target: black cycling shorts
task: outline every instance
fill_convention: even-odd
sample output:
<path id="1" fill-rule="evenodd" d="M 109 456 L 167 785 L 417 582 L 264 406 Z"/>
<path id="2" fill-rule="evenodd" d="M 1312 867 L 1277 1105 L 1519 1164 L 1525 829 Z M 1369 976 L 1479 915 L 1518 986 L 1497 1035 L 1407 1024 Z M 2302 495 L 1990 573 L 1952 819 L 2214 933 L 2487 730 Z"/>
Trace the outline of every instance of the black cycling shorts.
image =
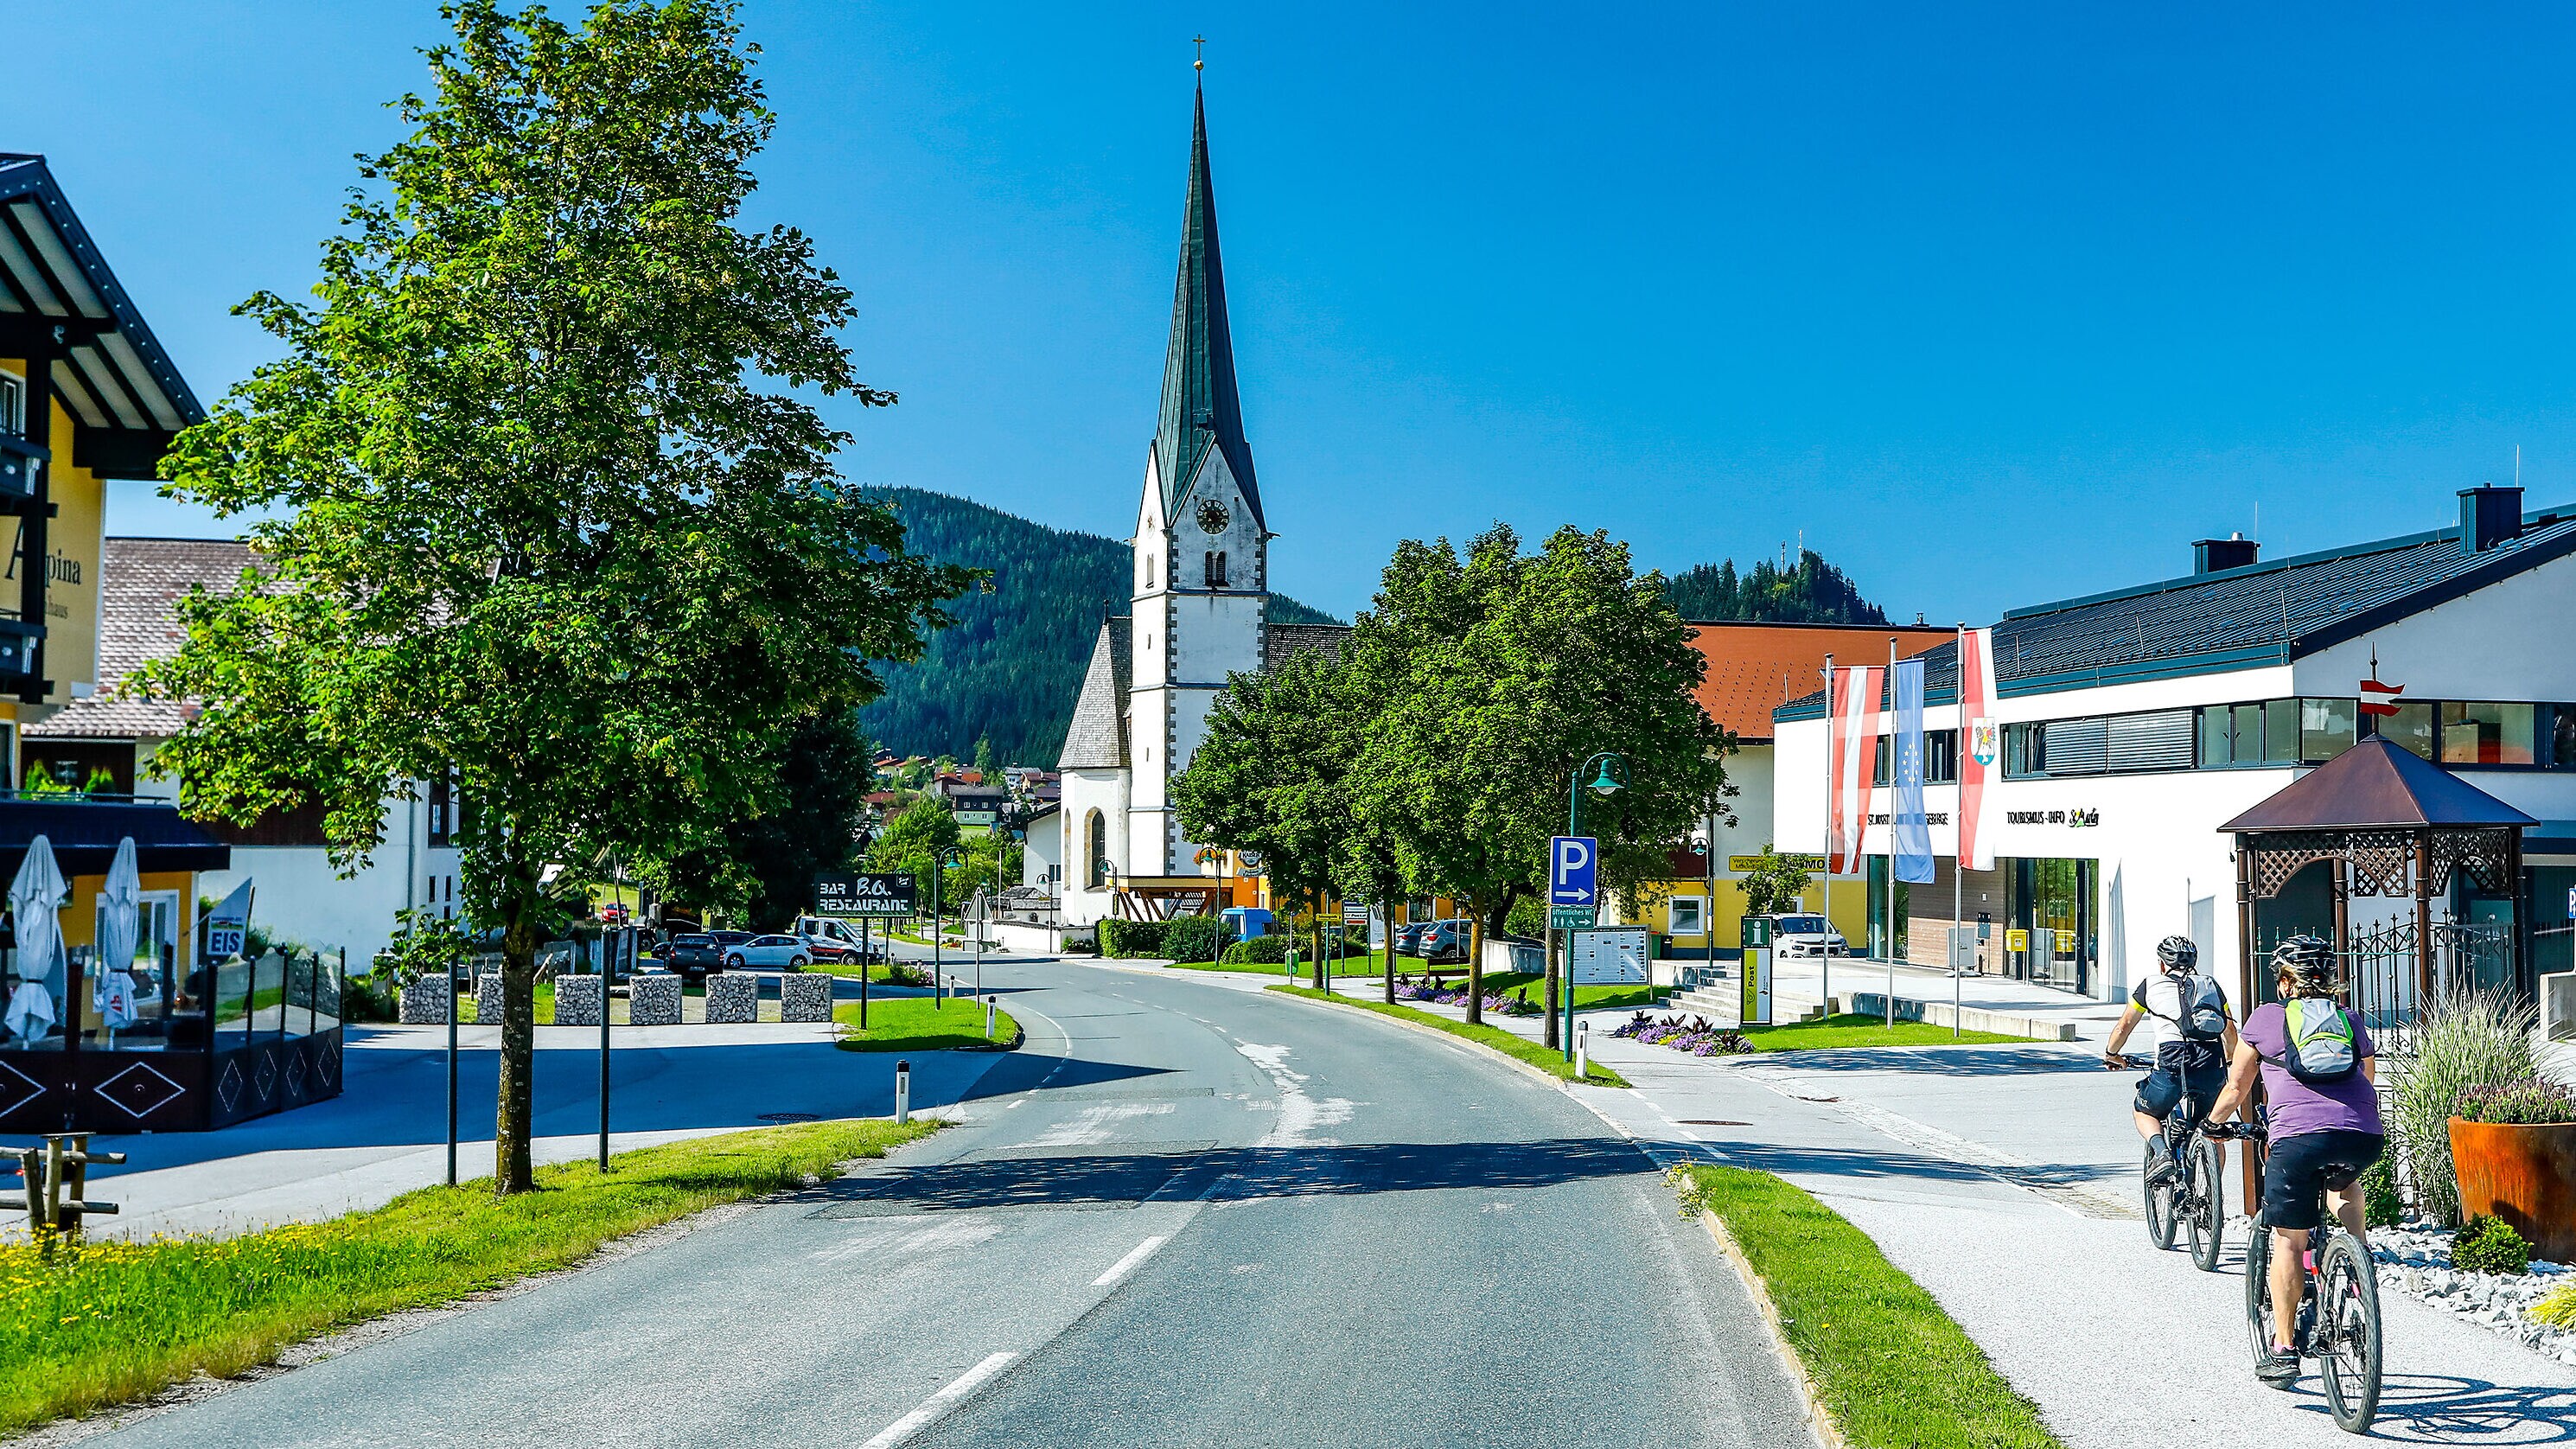
<path id="1" fill-rule="evenodd" d="M 2166 1065 L 2159 1065 L 2140 1081 L 2133 1102 L 2134 1110 L 2162 1121 L 2174 1110 L 2188 1091 L 2192 1099 L 2194 1121 L 2204 1119 L 2225 1084 L 2226 1074 L 2222 1066 L 2178 1070 Z"/>
<path id="2" fill-rule="evenodd" d="M 2386 1140 L 2379 1134 L 2345 1130 L 2325 1130 L 2272 1139 L 2263 1174 L 2263 1223 L 2270 1228 L 2311 1231 L 2319 1225 L 2320 1192 L 2325 1174 L 2334 1167 L 2366 1168 L 2382 1157 Z"/>

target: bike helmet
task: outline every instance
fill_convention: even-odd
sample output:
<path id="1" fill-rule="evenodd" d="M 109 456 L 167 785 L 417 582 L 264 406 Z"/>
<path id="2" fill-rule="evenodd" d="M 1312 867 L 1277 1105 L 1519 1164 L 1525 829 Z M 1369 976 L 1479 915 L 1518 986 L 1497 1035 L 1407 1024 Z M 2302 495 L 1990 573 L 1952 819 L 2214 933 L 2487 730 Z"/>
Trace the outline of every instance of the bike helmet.
<path id="1" fill-rule="evenodd" d="M 2164 938 L 2157 947 L 2157 954 L 2165 972 L 2187 972 L 2197 965 L 2198 952 L 2196 944 L 2188 937 L 2176 934 Z"/>
<path id="2" fill-rule="evenodd" d="M 2272 962 L 2276 974 L 2290 977 L 2303 993 L 2322 996 L 2331 994 L 2336 986 L 2337 971 L 2334 951 L 2330 943 L 2316 936 L 2303 934 L 2284 939 L 2272 951 Z"/>

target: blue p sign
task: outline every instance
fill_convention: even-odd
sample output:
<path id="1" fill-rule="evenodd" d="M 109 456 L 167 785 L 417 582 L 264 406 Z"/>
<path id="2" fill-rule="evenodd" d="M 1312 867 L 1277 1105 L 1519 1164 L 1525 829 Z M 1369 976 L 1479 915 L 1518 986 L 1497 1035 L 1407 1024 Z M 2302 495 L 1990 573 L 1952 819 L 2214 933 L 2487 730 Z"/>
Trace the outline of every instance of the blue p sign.
<path id="1" fill-rule="evenodd" d="M 1554 837 L 1550 846 L 1550 902 L 1551 906 L 1590 907 L 1595 904 L 1596 892 L 1597 840 L 1587 837 Z"/>

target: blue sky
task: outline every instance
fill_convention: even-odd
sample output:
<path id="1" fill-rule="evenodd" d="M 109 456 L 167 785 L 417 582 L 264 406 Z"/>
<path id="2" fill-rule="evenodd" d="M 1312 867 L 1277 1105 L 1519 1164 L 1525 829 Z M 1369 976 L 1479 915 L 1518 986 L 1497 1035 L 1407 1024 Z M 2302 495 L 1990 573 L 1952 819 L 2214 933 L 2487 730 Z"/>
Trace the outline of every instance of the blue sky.
<path id="1" fill-rule="evenodd" d="M 1981 621 L 2008 607 L 2183 571 L 2191 538 L 2257 526 L 2268 556 L 2444 523 L 2458 487 L 2511 478 L 2517 444 L 2533 504 L 2576 500 L 2576 296 L 2571 290 L 2569 12 L 2545 7 L 1790 7 L 988 6 L 752 1 L 743 8 L 780 119 L 756 219 L 795 221 L 859 292 L 862 375 L 904 396 L 893 412 L 845 417 L 852 477 L 955 491 L 1050 523 L 1126 535 L 1152 425 L 1186 165 L 1190 35 L 1208 34 L 1210 124 L 1241 376 L 1282 589 L 1338 611 L 1362 606 L 1396 538 L 1572 522 L 1623 535 L 1651 567 L 1761 556 L 1802 534 L 1899 617 Z M 39 0 L 12 12 L 11 49 L 48 57 L 0 86 L 0 149 L 42 151 L 185 374 L 211 400 L 269 352 L 228 306 L 258 287 L 303 290 L 358 152 L 393 136 L 383 101 L 417 82 L 435 6 L 370 0 L 76 4 Z M 129 533 L 219 530 L 124 484 L 110 524 Z"/>

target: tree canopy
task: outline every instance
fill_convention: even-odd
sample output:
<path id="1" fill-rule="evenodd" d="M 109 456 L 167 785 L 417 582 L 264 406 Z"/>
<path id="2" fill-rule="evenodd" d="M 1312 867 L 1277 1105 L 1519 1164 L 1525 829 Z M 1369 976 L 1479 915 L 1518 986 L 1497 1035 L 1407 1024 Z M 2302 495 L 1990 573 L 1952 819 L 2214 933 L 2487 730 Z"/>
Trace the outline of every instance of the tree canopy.
<path id="1" fill-rule="evenodd" d="M 1759 560 L 1749 574 L 1740 574 L 1731 558 L 1718 565 L 1699 565 L 1669 578 L 1664 592 L 1682 617 L 1696 621 L 1772 621 L 1883 625 L 1889 622 L 1881 609 L 1861 596 L 1854 582 L 1812 550 L 1803 550 L 1795 567 L 1777 567 L 1769 559 Z"/>
<path id="2" fill-rule="evenodd" d="M 459 852 L 470 914 L 503 932 L 502 1079 L 495 1130 L 500 1190 L 528 1188 L 533 969 L 542 875 L 611 852 L 645 867 L 722 845 L 727 824 L 786 806 L 777 736 L 800 720 L 855 711 L 882 690 L 875 660 L 912 660 L 970 575 L 907 553 L 899 520 L 836 476 L 837 434 L 799 390 L 888 405 L 894 396 L 861 383 L 836 333 L 851 319 L 850 295 L 794 227 L 742 224 L 753 159 L 773 127 L 730 5 L 713 0 L 608 0 L 571 26 L 538 9 L 457 0 L 451 41 L 426 52 L 433 88 L 399 101 L 408 136 L 364 162 L 340 232 L 326 240 L 313 303 L 262 291 L 241 306 L 285 347 L 180 438 L 164 465 L 165 491 L 230 513 L 269 511 L 248 530 L 269 570 L 233 593 L 187 600 L 185 647 L 142 677 L 154 694 L 203 700 L 202 714 L 155 761 L 180 775 L 185 809 L 240 820 L 308 799 L 321 803 L 335 860 L 362 863 L 382 839 L 385 797 L 443 773 L 476 804 Z"/>

